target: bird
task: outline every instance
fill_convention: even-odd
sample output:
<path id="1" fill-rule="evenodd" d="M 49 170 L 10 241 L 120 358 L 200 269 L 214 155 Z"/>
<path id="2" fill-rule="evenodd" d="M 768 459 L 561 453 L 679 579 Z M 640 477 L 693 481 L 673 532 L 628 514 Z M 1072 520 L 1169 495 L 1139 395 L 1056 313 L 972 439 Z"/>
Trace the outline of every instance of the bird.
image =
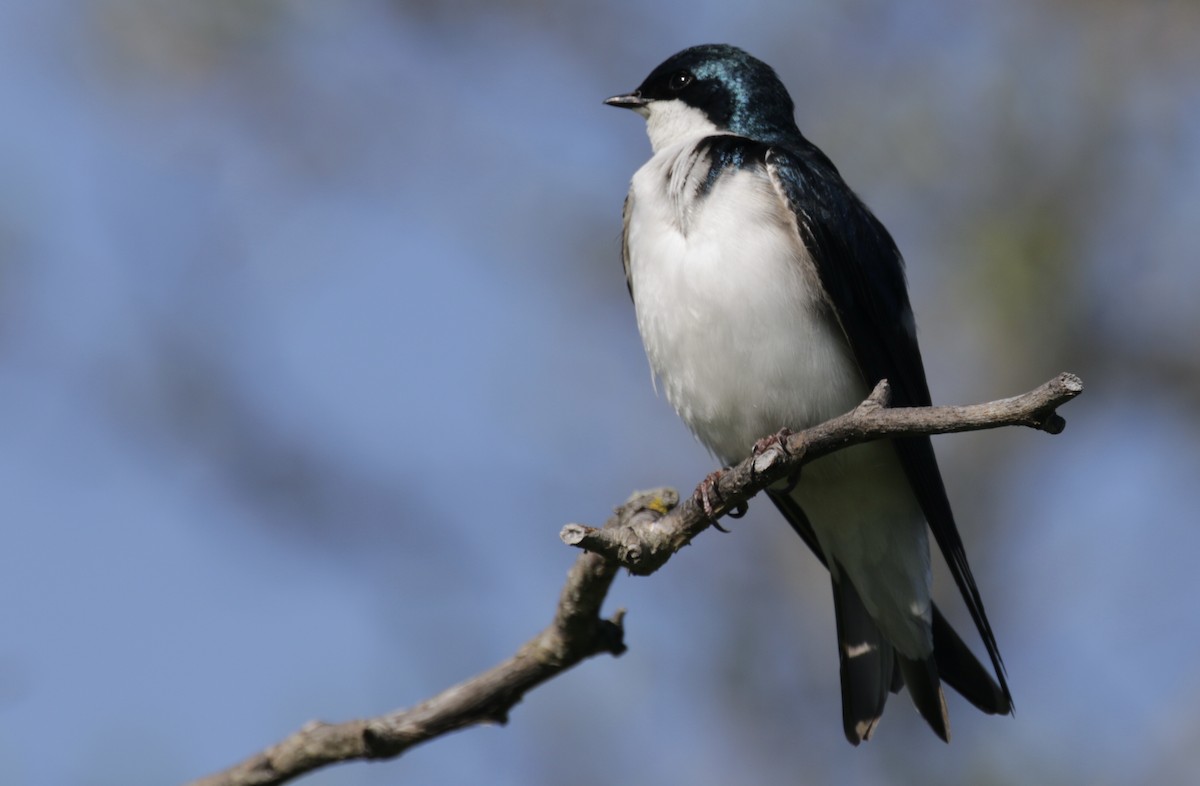
<path id="1" fill-rule="evenodd" d="M 931 399 L 908 294 L 904 260 L 887 229 L 847 184 L 831 160 L 799 131 L 792 99 L 774 69 L 741 49 L 725 43 L 685 48 L 656 67 L 634 91 L 604 99 L 606 105 L 633 110 L 644 118 L 653 155 L 632 177 L 623 212 L 622 254 L 626 281 L 654 381 L 698 440 L 726 466 L 750 456 L 759 440 L 812 426 L 851 410 L 881 381 L 888 380 L 894 406 L 929 406 Z M 943 683 L 987 714 L 1010 715 L 1014 709 L 1007 674 L 953 515 L 929 437 L 919 436 L 861 444 L 812 461 L 795 480 L 768 488 L 767 495 L 830 573 L 837 633 L 844 736 L 854 746 L 872 737 L 890 694 L 905 686 L 917 710 L 942 741 L 951 739 Z M 986 669 L 932 601 L 929 532 L 940 549 L 992 664 Z"/>

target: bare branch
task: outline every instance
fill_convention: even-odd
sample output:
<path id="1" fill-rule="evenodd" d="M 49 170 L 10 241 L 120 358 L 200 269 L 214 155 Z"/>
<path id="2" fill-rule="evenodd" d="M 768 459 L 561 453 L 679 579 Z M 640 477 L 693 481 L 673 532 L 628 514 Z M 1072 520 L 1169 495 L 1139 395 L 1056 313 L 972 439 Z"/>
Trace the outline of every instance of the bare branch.
<path id="1" fill-rule="evenodd" d="M 733 511 L 763 489 L 794 474 L 802 465 L 846 447 L 881 438 L 968 431 L 1022 425 L 1057 435 L 1066 425 L 1056 409 L 1082 392 L 1082 380 L 1066 372 L 1030 392 L 1015 397 L 978 405 L 885 409 L 890 393 L 887 381 L 881 381 L 865 401 L 849 413 L 788 437 L 783 450 L 778 444 L 722 473 L 716 482 L 715 519 Z M 565 526 L 559 536 L 565 543 L 602 554 L 638 575 L 648 575 L 662 566 L 671 556 L 714 522 L 703 510 L 699 485 L 693 495 L 661 520 L 622 528 L 597 530 L 574 524 Z"/>
<path id="2" fill-rule="evenodd" d="M 625 611 L 619 609 L 610 620 L 599 617 L 601 606 L 619 566 L 597 554 L 582 553 L 569 571 L 552 623 L 506 661 L 415 706 L 379 717 L 333 724 L 313 721 L 277 744 L 227 770 L 192 782 L 191 786 L 264 786 L 283 783 L 325 765 L 358 759 L 380 759 L 396 757 L 415 745 L 449 732 L 477 724 L 506 722 L 509 710 L 531 689 L 587 658 L 603 653 L 619 655 L 624 651 L 622 619 Z M 644 521 L 658 518 L 677 503 L 678 495 L 670 489 L 635 494 L 616 511 L 606 526 L 616 528 L 641 525 Z"/>
<path id="3" fill-rule="evenodd" d="M 585 550 L 570 570 L 552 623 L 508 660 L 413 707 L 376 718 L 332 724 L 313 721 L 279 743 L 225 771 L 193 782 L 190 786 L 261 786 L 280 784 L 325 765 L 352 760 L 394 758 L 414 746 L 454 730 L 484 723 L 505 723 L 510 710 L 531 689 L 588 658 L 603 653 L 620 655 L 624 650 L 621 609 L 607 621 L 598 615 L 619 566 L 638 574 L 650 574 L 713 522 L 704 512 L 698 489 L 680 505 L 678 494 L 669 488 L 635 493 L 601 529 L 570 523 L 561 532 L 562 541 Z M 849 413 L 799 433 L 724 472 L 717 481 L 716 519 L 735 509 L 764 488 L 789 477 L 804 464 L 845 447 L 882 438 L 944 433 L 1021 425 L 1057 434 L 1066 426 L 1056 409 L 1083 391 L 1079 377 L 1064 373 L 1029 393 L 991 403 L 962 406 L 888 409 L 889 387 L 881 381 L 869 398 Z"/>

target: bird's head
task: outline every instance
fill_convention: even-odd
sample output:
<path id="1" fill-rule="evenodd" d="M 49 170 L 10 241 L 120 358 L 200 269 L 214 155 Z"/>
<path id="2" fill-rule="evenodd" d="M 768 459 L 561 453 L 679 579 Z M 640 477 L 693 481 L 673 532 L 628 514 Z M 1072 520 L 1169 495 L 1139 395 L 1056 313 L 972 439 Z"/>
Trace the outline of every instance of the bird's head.
<path id="1" fill-rule="evenodd" d="M 794 106 L 785 88 L 772 68 L 739 48 L 722 44 L 693 46 L 672 56 L 652 71 L 634 92 L 605 99 L 607 105 L 632 109 L 645 117 L 652 146 L 656 152 L 689 137 L 719 133 L 731 133 L 766 142 L 784 141 L 799 134 L 793 116 Z"/>

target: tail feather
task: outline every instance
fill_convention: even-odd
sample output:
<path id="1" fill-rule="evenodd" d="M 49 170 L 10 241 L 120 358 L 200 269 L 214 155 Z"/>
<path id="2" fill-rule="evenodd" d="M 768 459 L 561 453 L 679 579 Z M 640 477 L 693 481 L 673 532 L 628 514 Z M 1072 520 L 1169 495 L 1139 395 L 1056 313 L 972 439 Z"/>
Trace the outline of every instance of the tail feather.
<path id="1" fill-rule="evenodd" d="M 865 608 L 857 592 L 847 577 L 843 576 L 832 580 L 839 651 L 844 734 L 851 744 L 857 745 L 871 736 L 881 716 L 894 679 L 894 649 L 882 635 Z"/>
<path id="2" fill-rule="evenodd" d="M 1013 706 L 1007 687 L 998 683 L 957 634 L 935 604 L 932 616 L 933 656 L 922 660 L 907 659 L 892 648 L 882 636 L 866 611 L 857 592 L 844 575 L 833 579 L 835 614 L 837 620 L 844 729 L 847 739 L 855 746 L 871 736 L 883 710 L 889 690 L 894 693 L 906 684 L 920 713 L 943 740 L 949 740 L 948 718 L 941 680 L 982 711 L 991 714 L 1012 714 Z M 823 564 L 828 564 L 803 511 L 791 496 L 776 490 L 768 490 L 768 494 L 792 527 Z M 874 649 L 855 648 L 865 644 Z"/>
<path id="3" fill-rule="evenodd" d="M 918 710 L 938 736 L 945 742 L 949 742 L 950 736 L 947 705 L 939 682 L 938 667 L 934 657 L 926 657 L 922 659 L 911 659 L 897 652 L 896 658 L 906 686 L 912 699 Z"/>

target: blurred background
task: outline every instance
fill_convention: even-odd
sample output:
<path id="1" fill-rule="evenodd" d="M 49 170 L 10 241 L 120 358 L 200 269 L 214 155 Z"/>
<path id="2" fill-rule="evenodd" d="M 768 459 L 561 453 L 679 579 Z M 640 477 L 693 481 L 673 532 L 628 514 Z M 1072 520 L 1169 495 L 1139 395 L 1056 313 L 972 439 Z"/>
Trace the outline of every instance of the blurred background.
<path id="1" fill-rule="evenodd" d="M 408 706 L 505 658 L 548 622 L 574 552 L 556 538 L 564 522 L 600 523 L 633 489 L 667 484 L 690 490 L 714 465 L 652 389 L 619 262 L 620 208 L 630 175 L 650 154 L 641 119 L 599 103 L 634 87 L 661 59 L 690 44 L 727 40 L 773 64 L 795 97 L 800 125 L 888 225 L 905 254 L 935 401 L 967 404 L 1022 392 L 1067 369 L 1086 381 L 1061 437 L 1016 430 L 937 438 L 943 470 L 1012 680 L 1017 718 L 988 718 L 951 695 L 952 745 L 939 743 L 902 695 L 893 699 L 874 740 L 854 750 L 842 738 L 829 582 L 817 563 L 763 501 L 727 535 L 708 532 L 656 577 L 618 579 L 607 605 L 628 607 L 626 656 L 592 660 L 527 696 L 505 728 L 475 728 L 426 745 L 391 763 L 348 765 L 308 776 L 302 784 L 1026 783 L 1184 783 L 1200 778 L 1200 619 L 1194 563 L 1200 550 L 1200 230 L 1200 5 L 1193 2 L 984 2 L 616 3 L 165 0 L 0 2 L 0 783 L 33 786 L 179 783 L 231 765 L 315 718 L 338 721 Z M 970 628 L 943 572 L 938 590 L 953 619 Z"/>

